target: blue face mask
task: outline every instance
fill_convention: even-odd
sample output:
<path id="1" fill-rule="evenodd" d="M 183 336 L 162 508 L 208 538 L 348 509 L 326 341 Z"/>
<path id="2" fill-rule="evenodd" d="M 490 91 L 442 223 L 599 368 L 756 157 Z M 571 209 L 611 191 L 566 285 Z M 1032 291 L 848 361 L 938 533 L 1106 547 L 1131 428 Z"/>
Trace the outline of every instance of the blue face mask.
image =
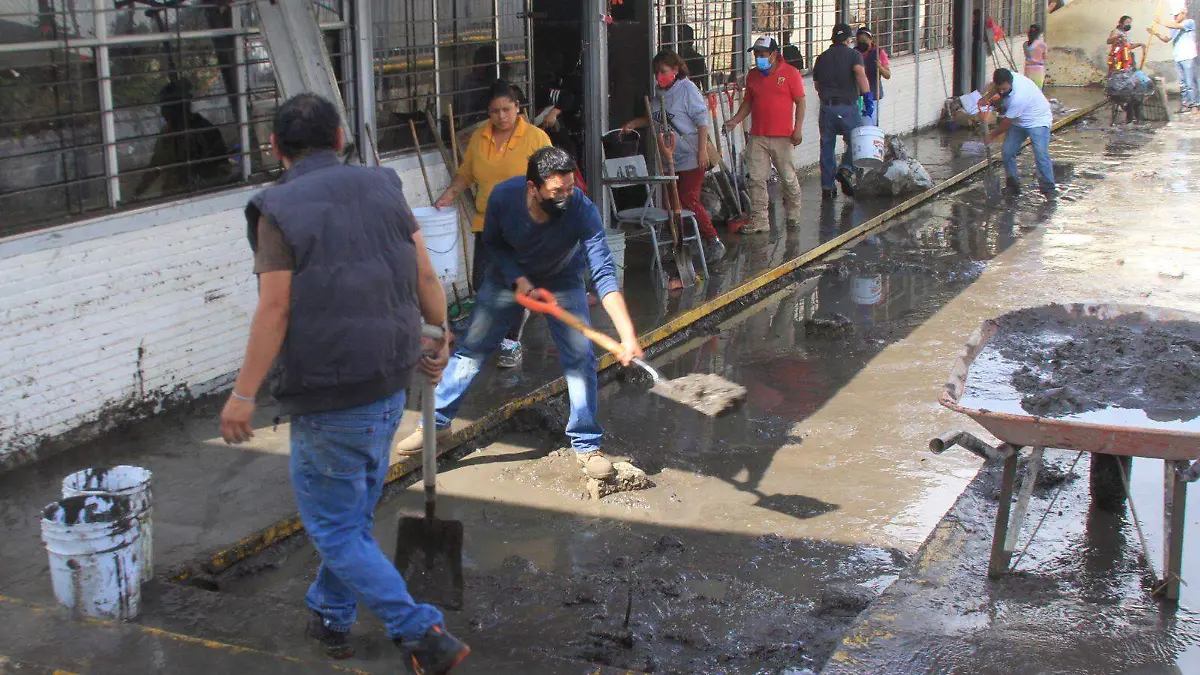
<path id="1" fill-rule="evenodd" d="M 761 71 L 765 73 L 769 71 L 771 67 L 771 59 L 768 57 L 756 57 L 755 60 L 757 68 Z"/>

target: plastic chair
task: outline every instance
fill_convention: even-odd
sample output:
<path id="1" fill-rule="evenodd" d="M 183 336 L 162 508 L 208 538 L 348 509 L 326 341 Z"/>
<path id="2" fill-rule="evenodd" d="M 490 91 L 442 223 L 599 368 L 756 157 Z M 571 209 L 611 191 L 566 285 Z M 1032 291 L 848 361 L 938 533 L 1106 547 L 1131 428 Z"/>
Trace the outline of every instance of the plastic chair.
<path id="1" fill-rule="evenodd" d="M 655 256 L 652 261 L 652 269 L 657 268 L 662 274 L 666 274 L 662 259 L 662 247 L 672 245 L 671 235 L 663 236 L 662 228 L 669 226 L 670 214 L 667 210 L 654 206 L 656 193 L 660 203 L 666 203 L 661 191 L 669 184 L 678 180 L 675 176 L 650 176 L 644 156 L 638 155 L 633 156 L 609 159 L 605 158 L 603 164 L 603 181 L 613 216 L 619 227 L 626 224 L 636 225 L 647 232 L 652 244 Z M 694 211 L 681 210 L 682 221 L 691 223 L 691 234 L 683 237 L 685 243 L 695 241 L 705 278 L 710 277 L 702 240 Z M 615 189 L 640 187 L 646 193 L 642 207 L 623 209 L 617 208 L 613 193 Z"/>

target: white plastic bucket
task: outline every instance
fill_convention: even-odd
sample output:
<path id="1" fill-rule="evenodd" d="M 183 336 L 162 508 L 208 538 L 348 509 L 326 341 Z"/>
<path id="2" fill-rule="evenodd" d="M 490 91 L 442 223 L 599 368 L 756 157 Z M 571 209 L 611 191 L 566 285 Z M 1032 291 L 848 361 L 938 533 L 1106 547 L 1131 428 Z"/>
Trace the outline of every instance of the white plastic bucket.
<path id="1" fill-rule="evenodd" d="M 62 492 L 64 498 L 91 495 L 127 497 L 139 531 L 140 547 L 141 583 L 149 582 L 153 577 L 153 557 L 151 472 L 141 467 L 121 465 L 110 468 L 93 468 L 73 473 L 63 479 Z"/>
<path id="2" fill-rule="evenodd" d="M 852 285 L 852 295 L 854 302 L 858 305 L 871 306 L 881 303 L 883 296 L 883 290 L 882 275 L 871 275 L 869 276 L 855 276 Z"/>
<path id="3" fill-rule="evenodd" d="M 857 167 L 865 169 L 875 169 L 883 166 L 885 155 L 885 134 L 879 126 L 861 126 L 851 131 L 852 150 L 853 164 Z"/>
<path id="4" fill-rule="evenodd" d="M 135 619 L 140 611 L 141 592 L 138 529 L 128 497 L 92 496 L 69 497 L 45 507 L 41 523 L 42 537 L 47 550 L 52 584 L 55 596 L 59 603 L 82 615 L 124 621 Z"/>
<path id="5" fill-rule="evenodd" d="M 458 211 L 454 208 L 437 209 L 431 206 L 412 208 L 414 216 L 419 224 L 434 268 L 439 278 L 446 284 L 454 283 L 458 276 L 459 252 L 458 229 Z"/>
<path id="6" fill-rule="evenodd" d="M 606 240 L 615 267 L 618 280 L 623 286 L 623 282 L 625 267 L 625 260 L 626 238 L 624 231 L 610 229 L 606 231 Z"/>

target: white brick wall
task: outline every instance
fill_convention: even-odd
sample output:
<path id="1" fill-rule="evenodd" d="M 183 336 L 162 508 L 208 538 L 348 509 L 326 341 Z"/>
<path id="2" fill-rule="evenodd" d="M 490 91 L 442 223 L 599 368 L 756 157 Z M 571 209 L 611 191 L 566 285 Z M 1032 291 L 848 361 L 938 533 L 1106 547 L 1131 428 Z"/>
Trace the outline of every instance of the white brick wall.
<path id="1" fill-rule="evenodd" d="M 35 234 L 0 241 L 0 372 L 0 468 L 26 462 L 48 442 L 71 432 L 73 441 L 155 409 L 172 396 L 200 395 L 229 382 L 241 359 L 256 294 L 242 208 L 256 188 L 74 224 Z M 386 163 L 400 174 L 412 206 L 429 204 L 415 156 Z M 448 174 L 432 153 L 425 158 L 435 190 L 448 183 Z M 460 288 L 467 272 L 460 261 Z"/>
<path id="2" fill-rule="evenodd" d="M 79 223 L 36 234 L 0 241 L 0 315 L 5 329 L 0 335 L 0 467 L 26 462 L 43 444 L 73 432 L 72 441 L 153 409 L 171 395 L 198 395 L 227 384 L 241 359 L 256 295 L 241 209 L 255 189 L 242 189 L 216 196 Z M 935 53 L 920 55 L 920 112 L 916 114 L 916 61 L 911 55 L 894 59 L 881 116 L 888 133 L 905 133 L 936 123 L 949 83 L 944 84 Z M 796 163 L 806 167 L 818 162 L 818 102 L 809 77 L 805 80 L 809 108 L 805 124 L 805 141 L 796 151 Z M 415 156 L 384 163 L 400 173 L 411 206 L 429 203 Z M 449 182 L 449 176 L 435 153 L 425 156 L 435 195 Z M 460 259 L 458 286 L 464 290 L 468 267 Z M 952 75 L 949 52 L 943 52 L 946 79 Z"/>

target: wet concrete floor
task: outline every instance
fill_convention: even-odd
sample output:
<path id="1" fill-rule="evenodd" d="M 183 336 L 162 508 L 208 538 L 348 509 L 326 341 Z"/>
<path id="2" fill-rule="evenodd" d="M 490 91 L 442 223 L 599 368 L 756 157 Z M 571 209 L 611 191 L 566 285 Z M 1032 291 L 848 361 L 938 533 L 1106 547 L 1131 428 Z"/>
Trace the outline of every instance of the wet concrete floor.
<path id="1" fill-rule="evenodd" d="M 926 439 L 946 428 L 968 424 L 936 406 L 936 392 L 962 342 L 982 320 L 1016 306 L 1055 300 L 1101 297 L 1127 301 L 1158 291 L 1171 306 L 1195 305 L 1195 286 L 1166 276 L 1112 275 L 1101 251 L 1075 237 L 1066 252 L 1054 241 L 1085 225 L 1108 235 L 1104 208 L 1129 215 L 1121 196 L 1097 197 L 1110 180 L 1137 182 L 1151 197 L 1157 178 L 1109 175 L 1112 159 L 1169 143 L 1152 133 L 1101 131 L 1086 126 L 1054 142 L 1065 194 L 1056 206 L 1034 196 L 989 207 L 976 185 L 923 208 L 829 264 L 814 282 L 796 284 L 726 320 L 717 334 L 683 346 L 662 365 L 667 376 L 710 371 L 750 387 L 749 401 L 740 412 L 713 421 L 645 393 L 635 381 L 616 383 L 602 392 L 602 418 L 611 434 L 609 449 L 648 471 L 655 488 L 590 502 L 571 458 L 547 453 L 563 445 L 563 438 L 535 420 L 457 464 L 439 478 L 447 517 L 463 520 L 467 531 L 468 607 L 449 620 L 467 639 L 500 640 L 504 655 L 523 651 L 652 672 L 757 673 L 822 667 L 859 610 L 897 575 L 979 465 L 965 456 L 924 453 Z M 256 573 L 221 580 L 223 593 L 282 605 L 301 596 L 316 569 L 313 550 L 305 546 L 268 553 Z M 420 492 L 412 490 L 380 508 L 378 534 L 386 551 L 393 543 L 395 518 L 419 512 Z M 1120 245 L 1126 268 L 1171 262 L 1160 250 L 1140 254 Z M 1107 593 L 1136 607 L 1146 601 L 1138 589 L 1115 583 Z M 1035 583 L 1023 592 L 1053 613 L 1056 596 Z M 1106 672 L 1117 653 L 1094 649 L 1093 672 Z M 978 672 L 947 657 L 932 672 Z M 1195 638 L 1189 622 L 1165 640 Z M 1065 284 L 1058 265 L 1075 270 L 1074 284 Z M 1119 235 L 1136 238 L 1146 234 L 1131 223 Z M 373 651 L 358 668 L 377 668 Z M 1064 628 L 1048 619 L 1048 633 Z M 845 672 L 879 672 L 870 666 Z"/>
<path id="2" fill-rule="evenodd" d="M 1022 304 L 1084 297 L 1131 298 L 1158 293 L 1164 304 L 1194 309 L 1199 300 L 1192 280 L 1160 275 L 1160 268 L 1195 246 L 1177 226 L 1169 244 L 1152 242 L 1172 216 L 1162 197 L 1166 190 L 1195 187 L 1186 169 L 1173 165 L 1158 175 L 1134 156 L 1169 155 L 1169 135 L 1102 131 L 1087 127 L 1058 136 L 1053 146 L 1067 189 L 1058 206 L 1027 195 L 1013 208 L 987 205 L 977 185 L 936 201 L 854 247 L 809 282 L 798 282 L 722 323 L 717 334 L 683 347 L 662 364 L 668 376 L 711 370 L 751 388 L 745 409 L 714 421 L 646 393 L 640 382 L 617 382 L 602 391 L 602 418 L 612 438 L 608 448 L 647 470 L 656 487 L 591 502 L 571 458 L 546 453 L 564 445 L 550 409 L 442 474 L 443 516 L 467 523 L 468 608 L 449 616 L 450 625 L 477 648 L 465 672 L 584 672 L 589 663 L 654 672 L 756 673 L 821 668 L 859 612 L 896 577 L 973 475 L 979 463 L 955 453 L 937 457 L 921 452 L 930 434 L 963 422 L 936 405 L 935 394 L 961 343 L 980 320 Z M 166 584 L 149 599 L 144 624 L 319 662 L 300 637 L 303 591 L 315 569 L 314 552 L 296 540 L 236 567 L 220 579 L 220 593 Z M 360 657 L 345 664 L 363 672 L 392 672 L 398 664 L 377 623 L 364 612 L 358 634 Z M 377 533 L 386 551 L 393 545 L 395 517 L 418 510 L 420 494 L 411 489 L 380 507 Z M 818 239 L 858 219 L 854 205 L 840 202 L 815 210 Z M 238 517 L 234 493 L 210 500 L 214 525 Z M 229 481 L 254 480 L 259 462 L 247 460 L 245 472 L 226 468 Z M 17 577 L 39 598 L 32 564 Z M 1159 211 L 1157 220 L 1140 221 L 1146 204 Z M 1145 195 L 1131 205 L 1128 182 Z M 951 663 L 940 672 L 977 672 Z M 19 516 L 15 506 L 4 509 L 6 522 Z M 1125 253 L 1141 245 L 1154 255 Z M 1137 595 L 1117 586 L 1118 598 Z M 1134 468 L 1138 480 L 1152 472 Z M 532 348 L 526 363 L 540 360 Z"/>

